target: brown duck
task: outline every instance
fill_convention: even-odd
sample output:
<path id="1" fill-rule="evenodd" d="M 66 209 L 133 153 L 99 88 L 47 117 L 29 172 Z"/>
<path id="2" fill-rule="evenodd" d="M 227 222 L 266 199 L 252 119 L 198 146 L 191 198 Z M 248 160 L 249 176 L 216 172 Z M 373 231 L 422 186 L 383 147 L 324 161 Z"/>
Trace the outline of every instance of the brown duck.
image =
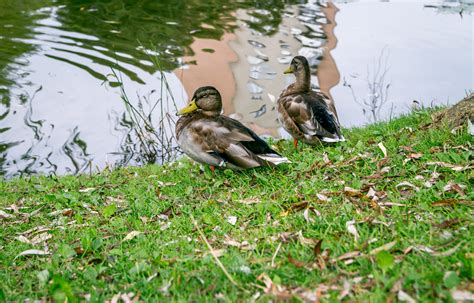
<path id="1" fill-rule="evenodd" d="M 345 140 L 341 133 L 339 122 L 335 114 L 328 106 L 329 98 L 321 92 L 311 90 L 311 78 L 309 65 L 307 59 L 302 56 L 295 56 L 288 69 L 284 73 L 293 73 L 296 78 L 296 82 L 288 86 L 280 95 L 278 101 L 278 117 L 284 128 L 294 139 L 295 148 L 299 140 L 312 145 L 322 142 L 337 142 Z"/>
<path id="2" fill-rule="evenodd" d="M 221 94 L 213 87 L 207 86 L 197 89 L 190 103 L 176 114 L 180 116 L 176 125 L 176 134 L 178 143 L 184 153 L 197 162 L 210 165 L 212 170 L 216 167 L 225 167 L 233 169 L 243 169 L 264 166 L 273 166 L 282 163 L 289 162 L 287 158 L 283 157 L 269 147 L 267 143 L 238 121 L 225 116 L 221 115 L 222 107 Z"/>

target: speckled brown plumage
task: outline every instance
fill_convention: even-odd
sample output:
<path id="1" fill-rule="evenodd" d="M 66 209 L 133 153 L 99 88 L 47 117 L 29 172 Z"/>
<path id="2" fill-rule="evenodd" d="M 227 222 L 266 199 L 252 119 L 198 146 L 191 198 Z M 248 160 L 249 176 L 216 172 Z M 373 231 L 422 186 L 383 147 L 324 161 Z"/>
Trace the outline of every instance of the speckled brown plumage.
<path id="1" fill-rule="evenodd" d="M 298 56 L 293 59 L 290 68 L 291 72 L 295 73 L 296 82 L 288 86 L 280 95 L 278 101 L 278 117 L 286 131 L 296 139 L 309 144 L 315 144 L 321 141 L 332 142 L 343 141 L 344 139 L 340 131 L 340 126 L 337 117 L 330 109 L 328 105 L 329 98 L 319 91 L 313 91 L 310 87 L 310 72 L 307 60 L 303 56 Z"/>
<path id="2" fill-rule="evenodd" d="M 178 142 L 183 151 L 195 161 L 213 166 L 226 167 L 234 169 L 250 168 L 262 166 L 271 166 L 288 161 L 286 158 L 282 157 L 268 146 L 268 144 L 260 138 L 251 130 L 243 125 L 238 121 L 220 114 L 221 108 L 221 102 L 220 95 L 215 88 L 209 87 L 205 87 L 197 90 L 193 97 L 198 105 L 198 110 L 194 111 L 183 116 L 177 121 L 176 128 L 176 134 Z"/>

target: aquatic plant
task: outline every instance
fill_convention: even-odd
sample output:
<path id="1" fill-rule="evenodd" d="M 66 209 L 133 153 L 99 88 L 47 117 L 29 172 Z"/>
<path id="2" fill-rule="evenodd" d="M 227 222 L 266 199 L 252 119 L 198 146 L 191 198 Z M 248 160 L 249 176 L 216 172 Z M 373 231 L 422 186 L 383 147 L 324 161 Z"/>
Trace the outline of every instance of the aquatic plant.
<path id="1" fill-rule="evenodd" d="M 389 89 L 391 84 L 387 79 L 387 74 L 389 70 L 388 61 L 389 57 L 385 46 L 372 67 L 368 65 L 365 79 L 368 91 L 363 99 L 358 98 L 352 85 L 347 81 L 345 77 L 343 79 L 343 86 L 350 89 L 353 99 L 358 105 L 360 105 L 364 114 L 370 122 L 377 122 L 381 119 L 380 115 L 382 107 L 388 102 L 389 94 Z"/>
<path id="2" fill-rule="evenodd" d="M 124 141 L 121 145 L 123 155 L 123 159 L 114 164 L 120 167 L 129 164 L 133 161 L 136 164 L 140 164 L 163 163 L 168 162 L 176 158 L 180 152 L 174 133 L 175 119 L 169 112 L 176 112 L 177 108 L 175 98 L 158 59 L 150 52 L 149 59 L 155 66 L 159 72 L 158 77 L 160 83 L 159 96 L 154 100 L 151 93 L 147 96 L 136 95 L 136 100 L 132 100 L 129 96 L 127 92 L 122 78 L 122 74 L 113 69 L 111 75 L 115 81 L 114 85 L 119 86 L 121 98 L 124 103 L 126 111 L 122 114 L 122 125 L 126 125 L 129 131 Z"/>

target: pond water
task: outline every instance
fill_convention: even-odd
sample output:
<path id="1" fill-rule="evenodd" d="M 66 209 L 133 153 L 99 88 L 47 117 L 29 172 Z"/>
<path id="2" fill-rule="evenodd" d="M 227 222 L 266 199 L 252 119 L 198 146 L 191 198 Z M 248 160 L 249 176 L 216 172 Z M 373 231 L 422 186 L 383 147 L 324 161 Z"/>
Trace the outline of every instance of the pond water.
<path id="1" fill-rule="evenodd" d="M 204 1 L 128 1 L 122 0 L 94 1 L 54 0 L 26 1 L 0 0 L 0 175 L 7 177 L 35 174 L 71 174 L 98 170 L 109 167 L 167 161 L 176 155 L 172 140 L 172 125 L 176 108 L 183 105 L 196 88 L 203 85 L 215 85 L 224 96 L 224 112 L 245 123 L 262 135 L 285 136 L 276 121 L 275 100 L 283 87 L 294 80 L 281 74 L 293 56 L 299 54 L 309 57 L 313 72 L 313 85 L 332 95 L 341 123 L 345 126 L 355 126 L 381 119 L 386 119 L 408 110 L 415 99 L 424 106 L 456 102 L 474 88 L 473 61 L 473 1 L 397 1 L 363 2 L 349 1 L 330 3 L 323 1 L 226 1 L 222 0 Z M 135 124 L 143 116 L 148 123 Z M 151 126 L 159 130 L 150 133 Z"/>

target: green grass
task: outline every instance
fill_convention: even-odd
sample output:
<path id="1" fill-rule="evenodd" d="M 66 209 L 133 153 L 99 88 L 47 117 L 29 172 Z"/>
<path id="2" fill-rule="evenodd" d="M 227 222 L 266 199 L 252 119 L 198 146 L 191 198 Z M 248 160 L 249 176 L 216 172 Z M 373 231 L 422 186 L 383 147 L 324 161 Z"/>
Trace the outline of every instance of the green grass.
<path id="1" fill-rule="evenodd" d="M 109 300 L 119 293 L 145 301 L 241 301 L 287 299 L 298 301 L 321 297 L 322 301 L 340 301 L 346 287 L 349 291 L 343 300 L 370 302 L 385 302 L 405 293 L 419 301 L 453 301 L 451 293 L 472 288 L 473 261 L 472 256 L 472 186 L 473 172 L 468 169 L 458 171 L 428 162 L 443 162 L 466 168 L 472 160 L 472 138 L 464 129 L 453 135 L 448 128 L 420 130 L 419 126 L 430 121 L 430 112 L 422 111 L 393 121 L 345 131 L 348 141 L 339 145 L 315 147 L 300 145 L 296 151 L 289 141 L 274 142 L 274 147 L 294 162 L 271 169 L 258 169 L 241 172 L 222 170 L 213 173 L 186 159 L 164 166 L 129 167 L 90 176 L 34 177 L 0 182 L 0 223 L 0 301 L 50 300 L 74 302 L 89 299 L 94 302 Z M 217 252 L 228 277 L 212 256 L 200 232 Z M 28 249 L 46 250 L 48 255 L 17 256 Z M 353 259 L 337 260 L 341 255 L 358 250 L 361 254 Z M 359 238 L 348 232 L 347 223 L 354 219 Z M 50 238 L 38 244 L 23 243 L 39 235 Z M 395 245 L 370 254 L 372 250 L 395 240 Z M 374 202 L 366 195 L 375 192 L 380 198 Z M 229 215 L 238 218 L 235 226 L 228 222 Z M 401 182 L 409 182 L 417 188 L 398 186 Z M 385 161 L 380 142 L 386 147 L 388 155 Z M 124 241 L 131 231 L 138 231 L 134 237 Z M 420 159 L 406 160 L 411 153 Z M 456 184 L 446 191 L 442 189 L 449 184 Z M 433 178 L 431 188 L 424 185 Z M 325 152 L 330 162 L 325 163 Z M 397 203 L 389 207 L 384 203 Z M 347 186 L 357 191 L 345 190 Z"/>

